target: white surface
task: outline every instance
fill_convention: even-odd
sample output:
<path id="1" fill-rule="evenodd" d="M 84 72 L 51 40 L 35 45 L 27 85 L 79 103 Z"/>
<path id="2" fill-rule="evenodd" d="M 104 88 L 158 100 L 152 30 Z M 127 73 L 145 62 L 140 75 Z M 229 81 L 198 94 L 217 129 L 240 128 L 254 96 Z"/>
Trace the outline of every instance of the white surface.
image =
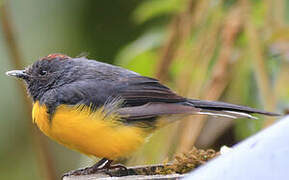
<path id="1" fill-rule="evenodd" d="M 226 180 L 256 180 L 260 179 L 265 180 L 276 180 L 289 179 L 289 115 L 268 128 L 251 137 L 232 148 L 230 152 L 222 155 L 194 171 L 184 179 L 213 180 L 219 179 Z"/>

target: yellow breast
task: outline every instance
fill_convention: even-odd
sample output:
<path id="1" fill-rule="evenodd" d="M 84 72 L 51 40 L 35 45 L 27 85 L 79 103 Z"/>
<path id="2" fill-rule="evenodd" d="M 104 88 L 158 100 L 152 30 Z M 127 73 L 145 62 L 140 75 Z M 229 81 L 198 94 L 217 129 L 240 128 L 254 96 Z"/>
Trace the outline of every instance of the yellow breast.
<path id="1" fill-rule="evenodd" d="M 42 132 L 51 138 L 69 148 L 73 149 L 90 156 L 103 157 L 110 159 L 115 159 L 126 155 L 134 151 L 142 145 L 147 134 L 142 128 L 131 126 L 127 126 L 117 121 L 117 116 L 113 114 L 105 116 L 101 108 L 100 109 L 92 113 L 89 107 L 85 106 L 80 109 L 66 105 L 58 106 L 53 116 L 51 121 L 49 121 L 46 107 L 36 102 L 33 107 L 32 116 L 33 120 Z"/>

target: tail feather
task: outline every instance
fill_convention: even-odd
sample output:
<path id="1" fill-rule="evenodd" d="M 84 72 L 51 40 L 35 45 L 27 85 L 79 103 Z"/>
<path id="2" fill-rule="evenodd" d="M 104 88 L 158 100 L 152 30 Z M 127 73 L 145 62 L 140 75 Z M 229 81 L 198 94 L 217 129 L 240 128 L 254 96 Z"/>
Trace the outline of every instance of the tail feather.
<path id="1" fill-rule="evenodd" d="M 242 112 L 228 111 L 215 111 L 202 109 L 201 111 L 196 113 L 196 114 L 205 115 L 217 116 L 221 117 L 225 117 L 234 119 L 241 118 L 258 119 L 257 117 L 253 116 L 250 114 Z"/>
<path id="2" fill-rule="evenodd" d="M 252 114 L 256 113 L 257 114 L 261 114 L 271 116 L 278 116 L 281 114 L 269 112 L 261 110 L 244 106 L 227 103 L 214 101 L 209 101 L 199 100 L 189 99 L 186 103 L 190 105 L 191 106 L 201 109 L 201 111 L 197 114 L 204 114 L 216 116 L 220 116 L 232 118 L 245 118 L 258 119 L 250 114 Z"/>
<path id="3" fill-rule="evenodd" d="M 216 116 L 230 118 L 234 119 L 238 118 L 235 116 L 220 112 L 207 111 L 203 111 L 201 112 L 197 112 L 197 114 L 201 115 L 205 115 Z"/>
<path id="4" fill-rule="evenodd" d="M 242 112 L 228 111 L 222 111 L 226 113 L 233 114 L 235 117 L 240 118 L 244 118 L 242 117 L 253 119 L 259 119 L 257 117 L 253 116 L 250 114 Z"/>

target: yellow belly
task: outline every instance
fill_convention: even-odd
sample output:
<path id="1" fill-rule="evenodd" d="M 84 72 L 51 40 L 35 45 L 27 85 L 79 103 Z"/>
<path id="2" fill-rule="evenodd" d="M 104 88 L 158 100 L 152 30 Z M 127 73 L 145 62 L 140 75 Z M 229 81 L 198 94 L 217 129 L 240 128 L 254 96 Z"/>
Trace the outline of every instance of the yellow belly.
<path id="1" fill-rule="evenodd" d="M 64 105 L 59 106 L 55 112 L 51 121 L 49 122 L 47 110 L 45 105 L 40 105 L 37 101 L 33 107 L 32 116 L 34 121 L 42 132 L 51 138 L 69 148 L 73 149 L 90 156 L 103 157 L 110 159 L 114 159 L 128 155 L 134 151 L 143 144 L 146 136 L 148 135 L 142 128 L 133 126 L 127 126 L 115 120 L 119 117 L 115 115 L 110 115 L 105 117 L 101 110 L 91 113 L 90 108 L 86 106 L 84 106 L 81 111 L 79 108 L 74 108 L 70 106 Z"/>

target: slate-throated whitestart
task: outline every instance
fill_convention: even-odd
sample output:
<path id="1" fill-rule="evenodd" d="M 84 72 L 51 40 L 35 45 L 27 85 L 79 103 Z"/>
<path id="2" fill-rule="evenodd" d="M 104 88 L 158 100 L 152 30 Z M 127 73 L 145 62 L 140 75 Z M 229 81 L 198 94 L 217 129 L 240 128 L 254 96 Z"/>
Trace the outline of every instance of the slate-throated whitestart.
<path id="1" fill-rule="evenodd" d="M 73 58 L 60 54 L 51 54 L 37 61 L 23 70 L 17 70 L 6 72 L 7 75 L 23 79 L 27 86 L 27 90 L 33 101 L 33 105 L 32 118 L 42 132 L 51 138 L 67 147 L 78 151 L 86 155 L 104 158 L 91 167 L 74 171 L 70 173 L 74 175 L 87 174 L 93 173 L 101 169 L 110 169 L 116 167 L 110 164 L 115 159 L 126 156 L 134 151 L 143 144 L 147 136 L 155 130 L 177 119 L 170 116 L 183 115 L 203 114 L 233 118 L 245 117 L 248 118 L 254 118 L 250 113 L 256 113 L 266 115 L 273 116 L 278 114 L 247 107 L 222 102 L 208 101 L 189 99 L 178 95 L 155 79 L 142 76 L 135 72 L 111 65 L 93 60 L 86 59 L 85 57 L 77 58 Z M 158 119 L 163 116 L 167 118 Z"/>

